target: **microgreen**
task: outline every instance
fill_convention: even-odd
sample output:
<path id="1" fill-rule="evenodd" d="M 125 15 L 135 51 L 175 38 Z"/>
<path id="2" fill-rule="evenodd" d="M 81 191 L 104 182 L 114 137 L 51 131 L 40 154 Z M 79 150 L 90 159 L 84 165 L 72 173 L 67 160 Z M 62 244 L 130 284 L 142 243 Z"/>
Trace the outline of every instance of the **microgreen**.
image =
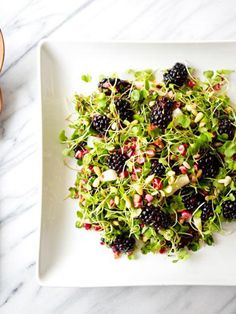
<path id="1" fill-rule="evenodd" d="M 220 231 L 222 227 L 224 201 L 235 201 L 236 180 L 235 169 L 236 144 L 235 139 L 229 141 L 228 136 L 219 131 L 219 122 L 227 117 L 235 128 L 235 111 L 230 105 L 230 99 L 227 94 L 228 76 L 232 71 L 225 69 L 216 71 L 208 70 L 203 72 L 204 79 L 200 80 L 190 68 L 187 72 L 193 83 L 178 87 L 173 84 L 166 85 L 156 80 L 155 73 L 152 69 L 140 70 L 129 70 L 128 74 L 132 77 L 129 81 L 119 80 L 117 74 L 112 74 L 104 86 L 92 91 L 90 95 L 75 94 L 73 100 L 75 111 L 68 121 L 69 132 L 62 130 L 59 135 L 59 139 L 64 148 L 62 152 L 67 166 L 76 171 L 75 184 L 69 188 L 68 197 L 76 200 L 75 204 L 77 216 L 76 227 L 95 230 L 101 233 L 102 242 L 111 247 L 118 235 L 136 238 L 137 247 L 143 254 L 152 253 L 164 253 L 173 258 L 173 262 L 189 259 L 189 253 L 200 249 L 203 242 L 210 246 L 214 241 L 214 233 Z M 165 129 L 152 125 L 150 119 L 153 108 L 159 99 L 169 98 L 177 109 L 173 115 L 172 120 Z M 191 213 L 187 211 L 181 192 L 185 186 L 204 195 L 206 201 L 212 203 L 213 213 L 207 221 L 202 220 L 203 203 L 197 205 Z M 168 228 L 156 228 L 153 224 L 145 225 L 140 217 L 143 208 L 151 205 L 169 215 L 172 222 Z M 198 160 L 207 152 L 216 155 L 220 163 L 219 172 L 215 178 L 204 177 L 198 167 Z M 121 173 L 117 173 L 114 169 L 109 169 L 107 159 L 114 152 L 128 155 Z M 127 120 L 122 121 L 116 106 L 116 99 L 125 100 L 133 111 L 132 121 Z M 99 134 L 93 124 L 93 118 L 98 115 L 105 115 L 109 121 L 109 127 L 104 134 Z M 161 178 L 152 173 L 153 160 L 158 160 L 164 167 L 164 174 Z M 84 74 L 80 78 L 88 84 L 92 79 L 89 74 Z M 70 159 L 75 159 L 76 166 L 68 164 Z M 135 256 L 132 251 L 127 257 L 132 260 Z M 182 243 L 188 238 L 187 245 Z"/>

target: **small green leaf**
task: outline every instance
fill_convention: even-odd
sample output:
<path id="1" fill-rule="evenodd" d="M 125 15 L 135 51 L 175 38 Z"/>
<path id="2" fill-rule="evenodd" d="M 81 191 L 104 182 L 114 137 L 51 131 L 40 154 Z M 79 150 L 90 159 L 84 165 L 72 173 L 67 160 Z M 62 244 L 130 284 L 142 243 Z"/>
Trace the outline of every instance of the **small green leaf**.
<path id="1" fill-rule="evenodd" d="M 144 117 L 140 115 L 136 114 L 134 115 L 134 119 L 140 122 L 144 122 Z"/>
<path id="2" fill-rule="evenodd" d="M 82 228 L 83 226 L 83 225 L 80 221 L 76 221 L 76 228 Z"/>
<path id="3" fill-rule="evenodd" d="M 62 152 L 62 154 L 66 157 L 71 157 L 71 150 L 69 148 L 65 148 Z"/>
<path id="4" fill-rule="evenodd" d="M 77 217 L 79 218 L 83 218 L 83 213 L 81 211 L 77 211 Z"/>
<path id="5" fill-rule="evenodd" d="M 93 79 L 92 78 L 89 74 L 83 74 L 81 77 L 81 79 L 85 82 L 89 82 Z"/>
<path id="6" fill-rule="evenodd" d="M 219 205 L 217 205 L 215 209 L 215 213 L 218 214 L 222 213 L 221 212 L 221 206 Z"/>
<path id="7" fill-rule="evenodd" d="M 63 142 L 67 141 L 68 138 L 67 137 L 65 133 L 65 130 L 62 130 L 59 135 L 59 139 L 61 143 L 65 143 Z"/>
<path id="8" fill-rule="evenodd" d="M 224 153 L 226 157 L 232 157 L 235 153 L 236 155 L 236 142 L 227 142 L 223 145 L 224 147 Z"/>
<path id="9" fill-rule="evenodd" d="M 148 81 L 146 78 L 145 83 L 144 85 L 146 90 L 149 90 L 150 86 L 149 79 Z"/>
<path id="10" fill-rule="evenodd" d="M 186 115 L 182 114 L 182 115 L 177 116 L 175 120 L 175 123 L 178 125 L 182 126 L 183 128 L 187 128 L 189 127 L 191 122 L 190 118 Z"/>
<path id="11" fill-rule="evenodd" d="M 139 90 L 133 90 L 131 94 L 131 99 L 134 101 L 139 101 L 140 97 L 140 93 Z"/>
<path id="12" fill-rule="evenodd" d="M 140 99 L 146 99 L 147 98 L 149 94 L 148 90 L 144 89 L 140 91 Z"/>
<path id="13" fill-rule="evenodd" d="M 221 74 L 228 75 L 234 72 L 233 70 L 221 69 L 223 70 L 217 70 L 216 73 Z"/>
<path id="14" fill-rule="evenodd" d="M 214 71 L 208 70 L 209 71 L 205 71 L 203 72 L 204 76 L 208 79 L 211 79 L 213 77 L 214 73 Z"/>

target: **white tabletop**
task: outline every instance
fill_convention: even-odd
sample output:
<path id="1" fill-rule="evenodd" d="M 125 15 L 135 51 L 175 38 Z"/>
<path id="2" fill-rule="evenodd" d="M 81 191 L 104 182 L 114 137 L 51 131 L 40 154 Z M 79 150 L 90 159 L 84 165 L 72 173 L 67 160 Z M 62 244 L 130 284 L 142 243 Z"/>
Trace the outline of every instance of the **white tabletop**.
<path id="1" fill-rule="evenodd" d="M 5 110 L 0 116 L 0 271 L 0 312 L 13 314 L 44 313 L 99 313 L 103 314 L 120 313 L 209 313 L 236 313 L 236 289 L 232 287 L 168 287 L 92 288 L 88 289 L 70 288 L 42 288 L 37 284 L 35 266 L 37 243 L 38 194 L 37 159 L 38 147 L 36 121 L 38 99 L 37 80 L 37 44 L 40 40 L 49 36 L 63 39 L 84 40 L 160 40 L 164 41 L 223 40 L 236 40 L 236 5 L 234 0 L 200 0 L 196 1 L 182 0 L 79 0 L 17 0 L 0 0 L 0 26 L 4 34 L 6 47 L 6 57 L 0 83 L 4 93 Z"/>

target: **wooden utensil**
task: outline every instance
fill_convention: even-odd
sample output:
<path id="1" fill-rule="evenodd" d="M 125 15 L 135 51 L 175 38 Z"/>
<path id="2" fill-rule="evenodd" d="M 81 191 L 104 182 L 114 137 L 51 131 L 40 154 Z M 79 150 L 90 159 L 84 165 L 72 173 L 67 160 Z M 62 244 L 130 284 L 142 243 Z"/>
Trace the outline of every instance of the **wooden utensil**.
<path id="1" fill-rule="evenodd" d="M 1 30 L 0 31 L 0 72 L 1 72 L 4 60 L 5 50 L 4 45 L 4 41 L 3 36 Z M 0 90 L 0 112 L 2 111 L 3 107 L 3 99 L 1 89 Z"/>

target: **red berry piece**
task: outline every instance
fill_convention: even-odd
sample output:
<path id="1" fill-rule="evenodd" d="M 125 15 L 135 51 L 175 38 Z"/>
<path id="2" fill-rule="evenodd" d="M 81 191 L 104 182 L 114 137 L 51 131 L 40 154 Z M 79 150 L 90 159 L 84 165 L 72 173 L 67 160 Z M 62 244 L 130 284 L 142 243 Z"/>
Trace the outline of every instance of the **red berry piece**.
<path id="1" fill-rule="evenodd" d="M 219 83 L 215 85 L 214 84 L 213 88 L 215 91 L 219 91 L 221 89 L 221 85 Z"/>
<path id="2" fill-rule="evenodd" d="M 95 226 L 94 230 L 97 231 L 101 231 L 102 229 L 102 227 L 98 225 L 96 226 Z"/>
<path id="3" fill-rule="evenodd" d="M 188 170 L 186 167 L 182 166 L 180 166 L 179 169 L 180 170 L 182 174 L 186 174 Z"/>
<path id="4" fill-rule="evenodd" d="M 145 200 L 149 203 L 151 203 L 153 200 L 153 196 L 150 194 L 146 194 L 145 196 Z"/>
<path id="5" fill-rule="evenodd" d="M 187 152 L 187 146 L 188 148 L 187 144 L 181 144 L 180 146 L 179 144 L 178 150 L 182 156 L 185 156 Z"/>
<path id="6" fill-rule="evenodd" d="M 88 223 L 84 223 L 84 228 L 87 230 L 91 229 L 92 225 Z"/>
<path id="7" fill-rule="evenodd" d="M 161 190 L 163 187 L 162 181 L 158 178 L 154 178 L 152 182 L 153 183 L 153 187 L 158 190 Z"/>
<path id="8" fill-rule="evenodd" d="M 191 88 L 193 88 L 196 84 L 194 81 L 190 80 L 187 82 L 187 86 Z"/>
<path id="9" fill-rule="evenodd" d="M 163 254 L 167 252 L 167 248 L 163 247 L 159 250 L 160 255 L 161 254 Z"/>
<path id="10" fill-rule="evenodd" d="M 123 170 L 125 171 L 122 171 L 119 175 L 121 179 L 123 179 L 127 177 L 128 177 L 129 173 L 127 170 Z"/>
<path id="11" fill-rule="evenodd" d="M 181 216 L 184 220 L 188 220 L 192 218 L 192 214 L 188 211 L 187 210 L 183 210 L 181 213 Z"/>

